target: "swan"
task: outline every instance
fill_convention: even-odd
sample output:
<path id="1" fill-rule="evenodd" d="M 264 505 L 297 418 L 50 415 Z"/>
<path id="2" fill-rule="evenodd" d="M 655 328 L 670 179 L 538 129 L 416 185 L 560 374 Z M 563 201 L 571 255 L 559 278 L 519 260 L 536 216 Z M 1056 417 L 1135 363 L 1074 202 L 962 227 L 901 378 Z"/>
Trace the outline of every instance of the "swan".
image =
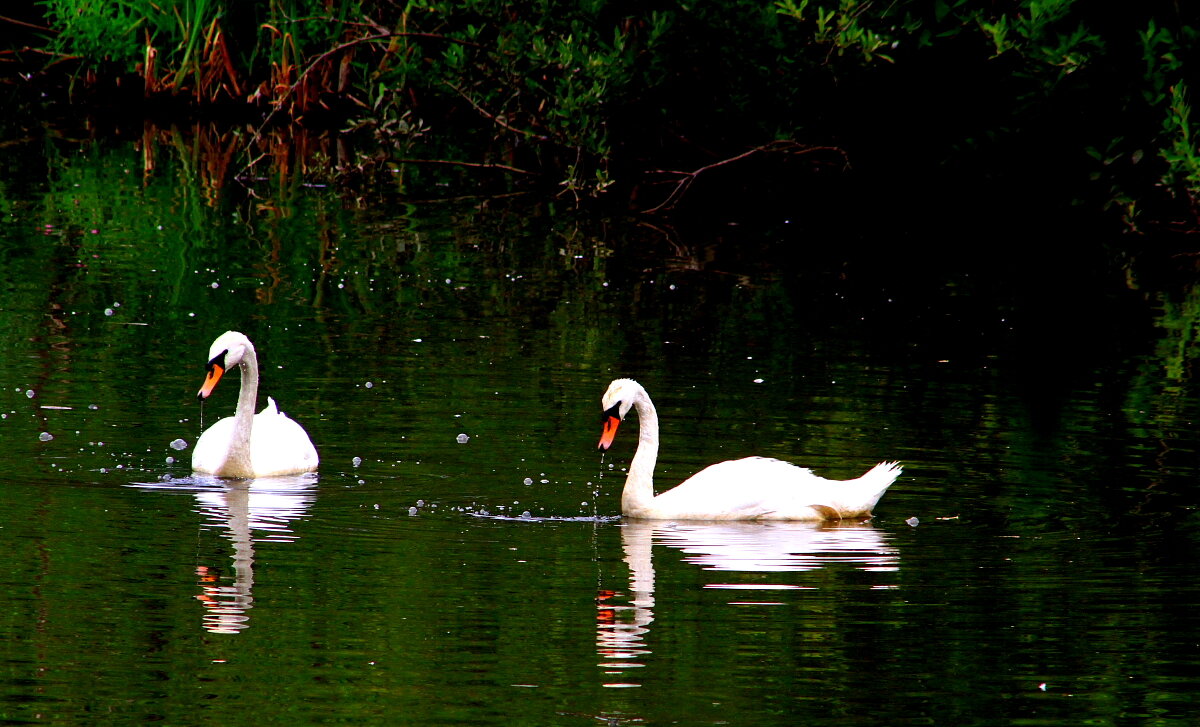
<path id="1" fill-rule="evenodd" d="M 219 336 L 210 347 L 206 379 L 197 396 L 202 400 L 209 396 L 225 372 L 235 366 L 241 369 L 241 382 L 235 416 L 220 419 L 202 434 L 193 451 L 192 469 L 197 472 L 232 478 L 250 478 L 304 473 L 317 470 L 318 454 L 308 435 L 300 425 L 279 411 L 274 400 L 268 396 L 266 407 L 255 416 L 254 409 L 256 402 L 259 374 L 255 347 L 243 333 L 228 331 Z"/>
<path id="2" fill-rule="evenodd" d="M 621 507 L 624 515 L 635 518 L 693 520 L 775 520 L 818 521 L 870 516 L 873 507 L 903 470 L 897 462 L 882 462 L 857 479 L 843 481 L 829 480 L 816 476 L 808 469 L 772 458 L 750 457 L 711 465 L 672 489 L 654 496 L 653 475 L 659 448 L 659 429 L 657 412 L 645 388 L 635 381 L 623 378 L 612 381 L 602 399 L 604 423 L 599 449 L 607 450 L 611 445 L 619 425 L 631 408 L 636 409 L 640 423 L 638 447 L 629 468 L 622 494 Z"/>

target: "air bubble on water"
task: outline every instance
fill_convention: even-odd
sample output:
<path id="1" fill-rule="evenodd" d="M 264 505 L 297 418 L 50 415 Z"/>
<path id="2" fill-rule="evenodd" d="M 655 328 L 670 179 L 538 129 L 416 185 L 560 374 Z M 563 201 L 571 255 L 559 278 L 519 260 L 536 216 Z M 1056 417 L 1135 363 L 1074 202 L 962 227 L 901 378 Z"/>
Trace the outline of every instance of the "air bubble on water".
<path id="1" fill-rule="evenodd" d="M 186 441 L 180 438 L 177 438 L 169 443 L 169 446 L 176 451 L 180 451 L 187 448 L 188 445 Z"/>
<path id="2" fill-rule="evenodd" d="M 588 506 L 589 503 L 586 501 L 584 501 L 579 504 L 584 507 Z"/>
<path id="3" fill-rule="evenodd" d="M 410 507 L 408 511 L 409 516 L 414 516 L 418 515 L 419 511 L 417 507 L 413 506 L 415 507 Z"/>
<path id="4" fill-rule="evenodd" d="M 25 391 L 25 395 L 26 397 L 31 399 L 35 397 L 36 396 L 36 392 L 34 390 L 30 389 Z"/>
<path id="5" fill-rule="evenodd" d="M 532 517 L 530 512 L 527 510 L 523 512 L 522 511 L 521 517 L 524 518 L 528 518 Z"/>
<path id="6" fill-rule="evenodd" d="M 175 462 L 175 458 L 171 456 L 167 456 L 169 457 L 166 457 L 166 463 L 168 464 L 172 464 Z"/>
<path id="7" fill-rule="evenodd" d="M 457 434 L 456 440 L 459 444 L 463 444 L 467 443 L 470 439 L 468 435 L 464 433 Z"/>
<path id="8" fill-rule="evenodd" d="M 422 499 L 418 499 L 415 504 L 419 507 L 424 507 L 426 502 Z"/>
<path id="9" fill-rule="evenodd" d="M 352 466 L 357 468 L 361 465 L 362 461 L 361 457 L 356 456 L 351 459 Z"/>
<path id="10" fill-rule="evenodd" d="M 220 286 L 218 282 L 215 281 L 211 283 L 210 287 L 213 289 L 218 289 Z"/>
<path id="11" fill-rule="evenodd" d="M 373 382 L 369 381 L 365 382 L 365 387 L 369 389 L 374 387 L 372 386 L 374 386 Z"/>
<path id="12" fill-rule="evenodd" d="M 764 379 L 760 378 L 753 379 L 753 383 L 760 384 L 764 382 Z"/>
<path id="13" fill-rule="evenodd" d="M 105 308 L 104 311 L 104 315 L 110 317 L 114 314 L 114 310 L 111 308 Z"/>
<path id="14" fill-rule="evenodd" d="M 87 408 L 90 410 L 97 410 L 99 409 L 98 405 L 94 404 L 89 404 Z"/>
<path id="15" fill-rule="evenodd" d="M 533 484 L 533 480 L 531 478 L 527 477 L 523 479 L 523 484 L 526 485 L 531 485 Z"/>
<path id="16" fill-rule="evenodd" d="M 169 482 L 173 480 L 173 476 L 168 473 L 164 474 L 160 477 L 160 481 L 165 482 Z"/>
<path id="17" fill-rule="evenodd" d="M 43 431 L 39 435 L 39 440 L 45 442 L 51 441 L 55 438 L 51 433 Z"/>

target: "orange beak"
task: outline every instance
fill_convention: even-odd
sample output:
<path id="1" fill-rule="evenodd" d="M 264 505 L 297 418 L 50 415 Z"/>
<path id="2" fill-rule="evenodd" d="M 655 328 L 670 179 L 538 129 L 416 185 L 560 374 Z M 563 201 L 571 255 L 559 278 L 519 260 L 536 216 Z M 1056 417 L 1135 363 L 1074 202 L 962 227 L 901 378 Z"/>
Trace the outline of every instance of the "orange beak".
<path id="1" fill-rule="evenodd" d="M 602 435 L 598 447 L 601 450 L 607 450 L 611 445 L 615 437 L 620 421 L 619 417 L 609 414 L 604 421 Z"/>
<path id="2" fill-rule="evenodd" d="M 197 395 L 199 399 L 206 399 L 211 393 L 224 373 L 224 369 L 220 364 L 213 363 L 210 367 L 203 385 Z"/>

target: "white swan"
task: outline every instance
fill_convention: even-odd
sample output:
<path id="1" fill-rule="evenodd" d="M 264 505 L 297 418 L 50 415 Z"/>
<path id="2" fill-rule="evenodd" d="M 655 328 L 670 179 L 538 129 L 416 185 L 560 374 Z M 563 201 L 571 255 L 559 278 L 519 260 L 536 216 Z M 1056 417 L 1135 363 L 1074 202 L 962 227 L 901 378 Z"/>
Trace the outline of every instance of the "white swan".
<path id="1" fill-rule="evenodd" d="M 658 414 L 645 389 L 632 379 L 617 379 L 610 384 L 602 399 L 605 421 L 599 449 L 608 450 L 619 424 L 631 408 L 636 408 L 640 422 L 638 447 L 629 468 L 621 499 L 622 512 L 629 517 L 652 519 L 709 520 L 835 520 L 854 517 L 869 517 L 876 503 L 901 472 L 900 464 L 893 462 L 880 463 L 858 479 L 843 481 L 829 480 L 816 476 L 809 470 L 776 459 L 751 457 L 711 465 L 677 486 L 657 496 L 653 492 L 653 474 L 659 447 Z"/>
<path id="2" fill-rule="evenodd" d="M 274 400 L 269 397 L 267 405 L 259 414 L 254 414 L 259 376 L 256 352 L 250 340 L 241 333 L 230 331 L 218 337 L 210 347 L 206 378 L 197 398 L 204 399 L 209 396 L 224 373 L 231 367 L 238 366 L 241 371 L 241 383 L 235 415 L 216 421 L 198 440 L 192 455 L 192 469 L 197 472 L 236 478 L 249 478 L 303 473 L 316 470 L 319 462 L 316 450 L 304 429 L 297 423 L 279 411 Z"/>

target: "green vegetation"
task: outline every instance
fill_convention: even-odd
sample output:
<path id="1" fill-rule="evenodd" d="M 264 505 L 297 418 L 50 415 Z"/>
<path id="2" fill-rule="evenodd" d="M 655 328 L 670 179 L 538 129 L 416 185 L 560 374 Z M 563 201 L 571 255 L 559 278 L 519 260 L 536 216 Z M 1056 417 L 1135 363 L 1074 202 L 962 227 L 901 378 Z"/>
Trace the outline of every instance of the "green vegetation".
<path id="1" fill-rule="evenodd" d="M 1168 221 L 1195 229 L 1200 219 L 1200 154 L 1184 69 L 1200 47 L 1200 13 L 1159 1 L 1115 10 L 1073 0 L 1021 0 L 1000 5 L 962 0 L 878 2 L 852 0 L 727 0 L 717 3 L 655 3 L 633 11 L 609 2 L 421 0 L 407 2 L 300 0 L 242 3 L 231 0 L 40 0 L 25 12 L 46 30 L 33 42 L 38 54 L 11 48 L 6 56 L 72 68 L 74 95 L 111 77 L 137 78 L 137 92 L 152 99 L 190 100 L 201 109 L 249 105 L 266 121 L 374 133 L 393 149 L 383 168 L 413 161 L 411 141 L 424 134 L 422 159 L 498 171 L 513 179 L 543 179 L 577 198 L 636 195 L 643 210 L 663 202 L 684 176 L 734 158 L 787 163 L 812 148 L 836 148 L 857 170 L 900 168 L 910 177 L 968 165 L 1003 174 L 996 166 L 1037 163 L 1060 170 L 1067 181 L 1094 179 L 1077 197 L 1101 194 L 1132 228 Z"/>

